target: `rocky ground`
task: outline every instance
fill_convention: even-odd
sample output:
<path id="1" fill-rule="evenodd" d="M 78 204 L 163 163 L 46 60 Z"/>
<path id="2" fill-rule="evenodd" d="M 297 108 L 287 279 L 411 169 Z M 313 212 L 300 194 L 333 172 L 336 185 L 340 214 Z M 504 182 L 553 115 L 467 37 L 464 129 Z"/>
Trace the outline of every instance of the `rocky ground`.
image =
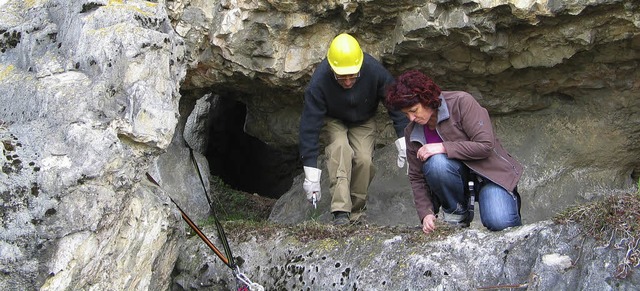
<path id="1" fill-rule="evenodd" d="M 275 226 L 271 223 L 260 223 L 267 221 L 277 199 L 267 198 L 254 193 L 249 193 L 232 189 L 217 177 L 212 177 L 212 192 L 217 193 L 216 206 L 220 220 L 226 221 L 225 225 L 235 231 L 250 232 L 267 233 L 285 229 L 302 241 L 306 241 L 330 238 L 337 239 L 355 235 L 387 234 L 404 235 L 408 237 L 410 241 L 419 241 L 425 239 L 415 227 L 397 226 L 378 226 L 366 221 L 340 228 L 326 226 L 318 221 L 313 220 L 287 227 Z M 640 250 L 637 245 L 640 240 L 640 189 L 636 192 L 619 195 L 613 195 L 606 198 L 582 205 L 575 205 L 556 215 L 552 220 L 559 224 L 579 224 L 583 233 L 600 241 L 605 241 L 611 237 L 616 237 L 625 244 L 616 247 L 627 247 L 627 255 L 616 271 L 616 277 L 624 278 L 631 272 L 640 265 Z M 442 227 L 430 237 L 445 237 L 462 230 L 448 227 Z M 637 187 L 640 188 L 640 180 Z"/>

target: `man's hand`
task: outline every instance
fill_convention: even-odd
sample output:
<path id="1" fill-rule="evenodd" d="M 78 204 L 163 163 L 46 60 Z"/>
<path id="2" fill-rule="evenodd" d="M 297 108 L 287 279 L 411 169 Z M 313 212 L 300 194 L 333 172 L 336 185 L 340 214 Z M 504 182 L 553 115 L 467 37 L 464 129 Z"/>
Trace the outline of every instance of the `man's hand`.
<path id="1" fill-rule="evenodd" d="M 315 194 L 315 202 L 320 201 L 321 197 L 321 188 L 320 184 L 321 170 L 316 168 L 304 166 L 303 169 L 304 169 L 305 177 L 303 184 L 303 188 L 306 194 L 307 199 L 310 203 L 314 203 L 314 192 Z"/>
<path id="2" fill-rule="evenodd" d="M 395 141 L 395 145 L 397 149 L 398 153 L 397 164 L 399 168 L 400 168 L 404 167 L 406 160 L 406 146 L 405 137 L 401 137 L 403 138 L 400 138 Z"/>
<path id="3" fill-rule="evenodd" d="M 436 216 L 432 214 L 429 214 L 425 216 L 422 221 L 422 229 L 425 234 L 428 234 L 436 229 L 436 223 L 435 225 L 436 220 Z"/>

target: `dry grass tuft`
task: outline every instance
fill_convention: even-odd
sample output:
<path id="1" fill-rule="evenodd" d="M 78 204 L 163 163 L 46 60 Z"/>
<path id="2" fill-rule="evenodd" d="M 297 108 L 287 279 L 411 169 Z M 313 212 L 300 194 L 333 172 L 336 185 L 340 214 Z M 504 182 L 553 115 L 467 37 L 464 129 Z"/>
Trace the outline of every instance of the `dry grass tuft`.
<path id="1" fill-rule="evenodd" d="M 574 206 L 569 208 L 555 217 L 554 222 L 563 224 L 570 223 L 579 223 L 585 236 L 594 238 L 605 242 L 607 246 L 617 249 L 622 249 L 626 250 L 626 255 L 618 265 L 615 272 L 615 276 L 620 279 L 625 278 L 633 271 L 633 268 L 640 266 L 640 189 L 638 193 L 610 196 L 598 201 L 583 205 Z"/>

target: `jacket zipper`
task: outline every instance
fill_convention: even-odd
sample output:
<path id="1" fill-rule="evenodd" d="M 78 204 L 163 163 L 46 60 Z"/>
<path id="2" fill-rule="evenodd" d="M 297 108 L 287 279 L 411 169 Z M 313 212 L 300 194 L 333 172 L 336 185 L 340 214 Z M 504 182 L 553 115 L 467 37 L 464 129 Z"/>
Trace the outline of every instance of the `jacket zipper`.
<path id="1" fill-rule="evenodd" d="M 510 165 L 516 174 L 517 175 L 519 175 L 519 171 L 517 171 L 516 167 L 507 159 L 498 153 L 494 147 L 493 151 L 496 155 L 502 159 Z"/>

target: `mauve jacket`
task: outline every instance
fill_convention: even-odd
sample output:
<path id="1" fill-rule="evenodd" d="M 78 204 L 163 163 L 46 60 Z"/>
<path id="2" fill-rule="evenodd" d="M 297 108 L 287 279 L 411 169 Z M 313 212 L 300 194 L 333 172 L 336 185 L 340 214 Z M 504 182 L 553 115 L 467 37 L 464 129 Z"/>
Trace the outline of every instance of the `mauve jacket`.
<path id="1" fill-rule="evenodd" d="M 509 154 L 502 146 L 494 133 L 488 112 L 469 93 L 460 91 L 443 91 L 440 97 L 442 101 L 437 113 L 437 123 L 436 130 L 443 141 L 443 145 L 449 158 L 459 160 L 482 177 L 496 183 L 510 192 L 513 192 L 523 172 L 523 166 Z M 412 121 L 405 129 L 405 138 L 407 145 L 407 159 L 409 166 L 409 178 L 412 188 L 416 209 L 421 222 L 426 215 L 434 213 L 434 207 L 440 207 L 432 202 L 429 186 L 423 174 L 422 168 L 423 162 L 417 158 L 417 150 L 426 143 L 423 126 Z"/>

